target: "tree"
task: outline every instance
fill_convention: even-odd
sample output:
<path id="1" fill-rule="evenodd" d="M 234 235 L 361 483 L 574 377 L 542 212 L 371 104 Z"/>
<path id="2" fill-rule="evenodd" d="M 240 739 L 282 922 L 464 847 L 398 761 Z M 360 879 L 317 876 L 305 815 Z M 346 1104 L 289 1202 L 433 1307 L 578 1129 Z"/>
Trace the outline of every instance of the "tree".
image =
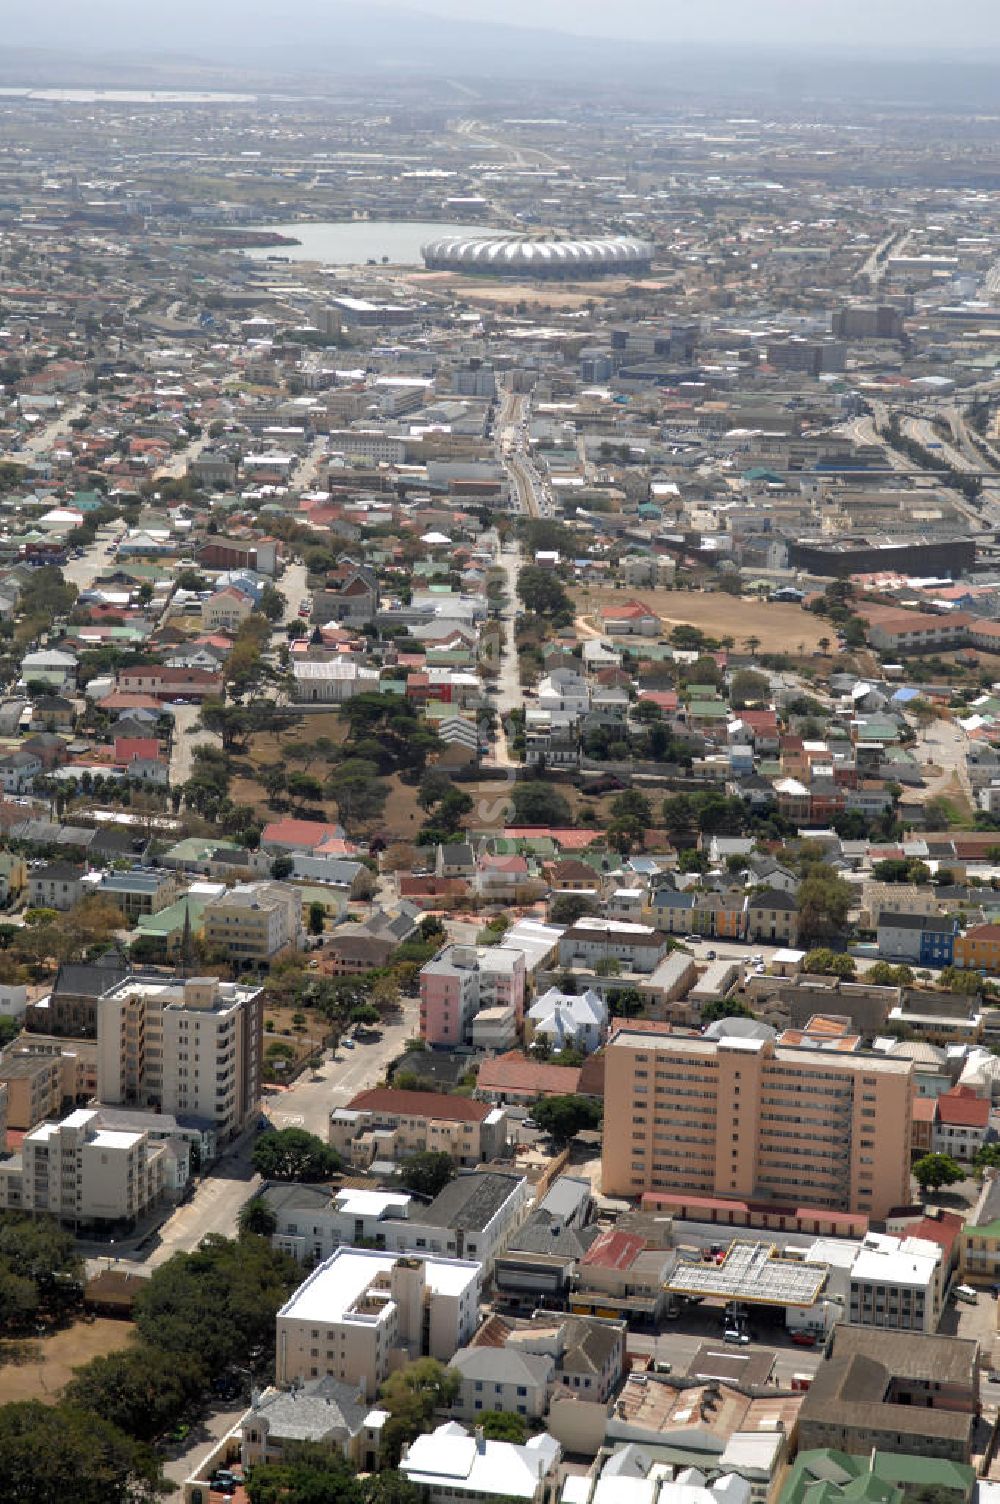
<path id="1" fill-rule="evenodd" d="M 753 1010 L 739 999 L 732 997 L 710 1001 L 700 1010 L 700 1018 L 703 1025 L 707 1025 L 720 1019 L 737 1017 L 754 1018 Z"/>
<path id="2" fill-rule="evenodd" d="M 329 1179 L 339 1168 L 339 1158 L 334 1150 L 317 1136 L 303 1129 L 291 1127 L 264 1133 L 254 1144 L 251 1158 L 254 1169 L 265 1178 L 282 1181 L 321 1182 Z"/>
<path id="3" fill-rule="evenodd" d="M 994 1142 L 980 1146 L 973 1156 L 973 1167 L 979 1175 L 985 1168 L 993 1169 L 1000 1168 L 1000 1143 Z"/>
<path id="4" fill-rule="evenodd" d="M 196 1362 L 176 1355 L 168 1365 L 164 1363 L 160 1354 L 143 1343 L 106 1356 L 99 1356 L 74 1371 L 74 1377 L 63 1391 L 63 1401 L 76 1408 L 93 1411 L 138 1441 L 151 1442 L 175 1425 L 184 1412 L 198 1400 L 205 1387 L 206 1375 Z"/>
<path id="5" fill-rule="evenodd" d="M 0 1456 L 2 1460 L 3 1498 L 17 1504 L 50 1504 L 63 1500 L 78 1504 L 150 1504 L 166 1491 L 159 1460 L 149 1448 L 133 1440 L 101 1415 L 64 1404 L 49 1406 L 36 1401 L 0 1405 Z"/>
<path id="6" fill-rule="evenodd" d="M 514 1412 L 495 1410 L 482 1413 L 477 1419 L 486 1439 L 509 1442 L 517 1445 L 523 1445 L 527 1438 L 527 1425 L 524 1417 Z"/>
<path id="7" fill-rule="evenodd" d="M 730 687 L 730 696 L 733 707 L 739 709 L 752 705 L 766 703 L 770 692 L 770 685 L 766 676 L 750 670 L 739 670 L 732 675 Z"/>
<path id="8" fill-rule="evenodd" d="M 827 947 L 822 947 L 810 950 L 804 958 L 803 969 L 807 974 L 822 975 L 832 975 L 844 978 L 852 977 L 856 971 L 856 963 L 853 957 L 845 953 L 838 953 Z"/>
<path id="9" fill-rule="evenodd" d="M 580 1132 L 597 1128 L 601 1121 L 601 1107 L 589 1098 L 574 1094 L 566 1094 L 539 1099 L 532 1108 L 532 1117 L 541 1131 L 547 1134 L 560 1146 L 565 1145 Z"/>
<path id="10" fill-rule="evenodd" d="M 238 1226 L 241 1237 L 256 1236 L 270 1238 L 277 1229 L 278 1223 L 277 1216 L 265 1198 L 261 1196 L 254 1196 L 247 1201 L 240 1210 Z"/>
<path id="11" fill-rule="evenodd" d="M 140 1338 L 168 1363 L 182 1356 L 213 1376 L 235 1366 L 254 1366 L 264 1372 L 273 1357 L 275 1316 L 301 1278 L 301 1270 L 291 1257 L 274 1249 L 260 1236 L 234 1241 L 210 1233 L 192 1253 L 178 1253 L 156 1269 L 135 1298 L 134 1317 Z"/>
<path id="12" fill-rule="evenodd" d="M 644 830 L 651 826 L 653 817 L 651 803 L 648 797 L 635 789 L 630 789 L 624 791 L 613 800 L 610 811 L 613 820 L 636 820 Z"/>
<path id="13" fill-rule="evenodd" d="M 559 791 L 547 783 L 538 781 L 517 782 L 512 789 L 512 798 L 518 823 L 545 826 L 567 826 L 573 823 L 569 804 Z"/>
<path id="14" fill-rule="evenodd" d="M 421 1358 L 395 1371 L 383 1385 L 380 1394 L 380 1405 L 390 1413 L 382 1433 L 383 1454 L 390 1463 L 397 1463 L 403 1447 L 428 1429 L 436 1411 L 450 1406 L 460 1387 L 459 1375 L 431 1358 Z"/>
<path id="15" fill-rule="evenodd" d="M 912 969 L 906 965 L 893 965 L 884 961 L 878 961 L 865 972 L 864 980 L 877 985 L 910 986 L 914 983 L 915 975 Z"/>
<path id="16" fill-rule="evenodd" d="M 323 934 L 325 922 L 325 909 L 323 903 L 319 901 L 313 901 L 309 904 L 308 915 L 308 930 L 311 935 L 318 936 Z"/>
<path id="17" fill-rule="evenodd" d="M 559 578 L 553 572 L 534 565 L 527 565 L 519 571 L 516 588 L 518 596 L 527 610 L 543 617 L 572 616 L 572 602 Z"/>
<path id="18" fill-rule="evenodd" d="M 365 1504 L 365 1489 L 340 1450 L 318 1443 L 294 1442 L 283 1446 L 281 1462 L 258 1464 L 251 1469 L 246 1490 L 252 1504 Z"/>
<path id="19" fill-rule="evenodd" d="M 425 1504 L 426 1492 L 423 1488 L 413 1483 L 399 1469 L 384 1468 L 368 1477 L 366 1483 L 366 1504 Z"/>
<path id="20" fill-rule="evenodd" d="M 923 1191 L 936 1191 L 942 1187 L 958 1183 L 965 1178 L 965 1171 L 951 1156 L 939 1153 L 928 1153 L 912 1165 L 912 1173 Z"/>
<path id="21" fill-rule="evenodd" d="M 977 996 L 982 992 L 983 986 L 982 980 L 976 972 L 961 969 L 954 966 L 950 966 L 941 970 L 938 977 L 939 986 L 950 992 L 967 996 Z"/>
<path id="22" fill-rule="evenodd" d="M 552 901 L 549 910 L 549 918 L 553 924 L 571 926 L 579 917 L 596 914 L 597 910 L 594 898 L 586 893 L 568 892 L 561 894 Z"/>
<path id="23" fill-rule="evenodd" d="M 414 1154 L 401 1165 L 397 1178 L 408 1191 L 433 1198 L 455 1177 L 455 1165 L 450 1155 L 442 1151 L 429 1151 Z"/>
<path id="24" fill-rule="evenodd" d="M 381 1016 L 377 1008 L 370 1003 L 364 1002 L 357 1005 L 351 1010 L 350 1017 L 351 1022 L 362 1027 L 375 1026 L 380 1022 Z"/>
<path id="25" fill-rule="evenodd" d="M 271 862 L 270 874 L 273 879 L 280 882 L 286 880 L 291 874 L 294 869 L 294 863 L 292 857 L 285 855 L 279 855 Z"/>
<path id="26" fill-rule="evenodd" d="M 678 849 L 694 847 L 697 840 L 697 813 L 693 802 L 688 795 L 679 794 L 667 797 L 664 801 L 662 809 L 663 822 L 674 847 Z"/>
<path id="27" fill-rule="evenodd" d="M 854 896 L 851 887 L 828 866 L 820 861 L 811 866 L 803 877 L 796 895 L 798 918 L 799 941 L 809 945 L 822 944 L 838 937 L 844 932 L 850 907 Z"/>

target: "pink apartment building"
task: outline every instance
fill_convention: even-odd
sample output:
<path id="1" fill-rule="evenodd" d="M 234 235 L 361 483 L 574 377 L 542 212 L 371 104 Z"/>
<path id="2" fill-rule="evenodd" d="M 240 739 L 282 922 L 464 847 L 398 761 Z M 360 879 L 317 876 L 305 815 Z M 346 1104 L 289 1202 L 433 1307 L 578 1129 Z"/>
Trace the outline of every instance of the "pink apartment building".
<path id="1" fill-rule="evenodd" d="M 523 1019 L 526 970 L 524 952 L 499 946 L 493 947 L 449 945 L 423 967 L 420 974 L 420 1036 L 431 1046 L 451 1047 L 471 1043 L 473 1018 L 483 1009 L 511 1009 L 518 1031 Z"/>

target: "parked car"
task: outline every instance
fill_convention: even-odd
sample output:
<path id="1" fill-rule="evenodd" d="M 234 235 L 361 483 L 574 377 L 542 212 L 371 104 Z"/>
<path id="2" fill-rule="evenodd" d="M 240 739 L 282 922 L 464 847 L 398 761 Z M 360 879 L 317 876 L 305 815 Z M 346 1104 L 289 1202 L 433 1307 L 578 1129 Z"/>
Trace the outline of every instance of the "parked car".
<path id="1" fill-rule="evenodd" d="M 793 1344 L 801 1347 L 812 1348 L 816 1346 L 816 1335 L 808 1331 L 796 1331 L 791 1333 L 790 1339 Z"/>

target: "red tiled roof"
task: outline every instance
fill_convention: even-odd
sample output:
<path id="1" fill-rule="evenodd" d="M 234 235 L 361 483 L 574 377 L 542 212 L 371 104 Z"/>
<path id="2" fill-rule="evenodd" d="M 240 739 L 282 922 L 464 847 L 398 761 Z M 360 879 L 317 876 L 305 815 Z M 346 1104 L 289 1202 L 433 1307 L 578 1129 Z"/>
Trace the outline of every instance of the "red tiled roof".
<path id="1" fill-rule="evenodd" d="M 654 612 L 637 598 L 621 603 L 612 603 L 601 607 L 601 617 L 605 620 L 636 620 L 655 616 Z"/>
<path id="2" fill-rule="evenodd" d="M 573 1094 L 578 1089 L 582 1068 L 556 1065 L 532 1061 L 515 1050 L 483 1062 L 479 1069 L 478 1086 L 479 1090 L 510 1090 L 552 1095 Z"/>
<path id="3" fill-rule="evenodd" d="M 142 693 L 130 693 L 113 691 L 98 702 L 99 708 L 107 710 L 132 709 L 149 709 L 159 713 L 162 708 L 159 701 L 150 695 Z"/>
<path id="4" fill-rule="evenodd" d="M 391 1113 L 407 1116 L 481 1123 L 493 1109 L 490 1105 L 476 1100 L 427 1091 L 386 1088 L 375 1088 L 361 1091 L 347 1104 L 349 1110 Z"/>
<path id="5" fill-rule="evenodd" d="M 134 759 L 150 760 L 155 759 L 159 756 L 159 745 L 155 737 L 117 737 L 114 743 L 114 755 L 117 762 L 129 762 Z"/>
<path id="6" fill-rule="evenodd" d="M 937 1099 L 932 1097 L 918 1097 L 913 1098 L 912 1109 L 912 1119 L 916 1122 L 926 1122 L 933 1123 L 936 1117 L 937 1109 Z"/>
<path id="7" fill-rule="evenodd" d="M 336 826 L 323 822 L 288 818 L 270 823 L 265 827 L 261 835 L 261 845 L 272 843 L 313 847 L 330 838 L 339 838 L 340 833 Z"/>
<path id="8" fill-rule="evenodd" d="M 937 1099 L 938 1118 L 940 1122 L 956 1126 L 979 1127 L 985 1128 L 989 1124 L 990 1110 L 990 1101 L 977 1097 L 971 1087 L 958 1086 L 947 1092 L 941 1094 Z"/>
<path id="9" fill-rule="evenodd" d="M 964 1219 L 958 1214 L 941 1211 L 936 1216 L 923 1218 L 918 1222 L 907 1227 L 907 1235 L 931 1241 L 941 1246 L 945 1253 L 949 1254 L 964 1225 Z"/>

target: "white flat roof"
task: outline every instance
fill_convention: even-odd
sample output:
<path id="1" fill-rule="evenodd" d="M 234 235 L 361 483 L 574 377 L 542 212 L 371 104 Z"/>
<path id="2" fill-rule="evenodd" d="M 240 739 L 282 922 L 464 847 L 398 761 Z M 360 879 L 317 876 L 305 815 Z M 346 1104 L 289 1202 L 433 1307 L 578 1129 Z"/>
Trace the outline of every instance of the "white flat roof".
<path id="1" fill-rule="evenodd" d="M 341 1247 L 313 1271 L 279 1311 L 279 1317 L 298 1320 L 331 1323 L 351 1318 L 346 1314 L 379 1275 L 388 1273 L 402 1255 Z M 427 1286 L 436 1294 L 459 1296 L 478 1281 L 482 1267 L 476 1262 L 449 1259 L 425 1258 L 418 1254 L 406 1254 L 407 1258 L 419 1257 L 424 1264 Z"/>
<path id="2" fill-rule="evenodd" d="M 357 1216 L 384 1215 L 391 1212 L 405 1213 L 412 1199 L 410 1195 L 403 1193 L 391 1193 L 365 1189 L 349 1188 L 338 1193 L 335 1199 L 336 1210 Z"/>

